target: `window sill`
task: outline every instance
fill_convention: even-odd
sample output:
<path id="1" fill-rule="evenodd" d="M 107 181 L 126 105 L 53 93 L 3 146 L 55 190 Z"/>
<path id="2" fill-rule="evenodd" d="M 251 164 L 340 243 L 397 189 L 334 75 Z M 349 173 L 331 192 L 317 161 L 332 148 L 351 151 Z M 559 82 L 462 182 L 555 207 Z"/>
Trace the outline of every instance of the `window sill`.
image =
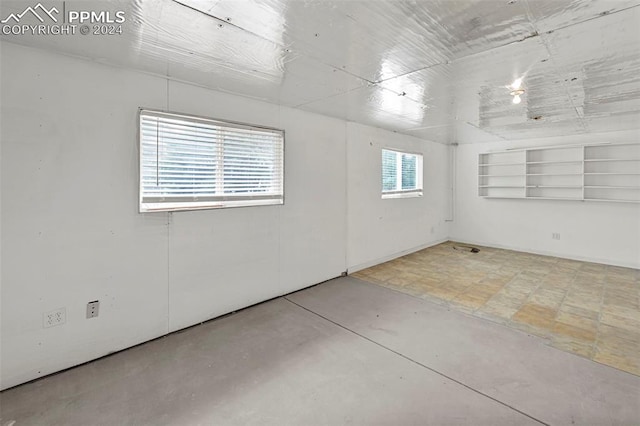
<path id="1" fill-rule="evenodd" d="M 406 193 L 401 193 L 385 194 L 383 193 L 381 197 L 383 199 L 387 199 L 408 198 L 418 198 L 423 196 L 423 192 L 408 192 Z"/>
<path id="2" fill-rule="evenodd" d="M 224 201 L 212 202 L 167 203 L 155 203 L 141 204 L 139 208 L 139 213 L 170 212 L 190 211 L 203 210 L 224 209 L 228 208 L 251 207 L 274 205 L 284 205 L 284 199 L 267 199 L 265 200 Z"/>

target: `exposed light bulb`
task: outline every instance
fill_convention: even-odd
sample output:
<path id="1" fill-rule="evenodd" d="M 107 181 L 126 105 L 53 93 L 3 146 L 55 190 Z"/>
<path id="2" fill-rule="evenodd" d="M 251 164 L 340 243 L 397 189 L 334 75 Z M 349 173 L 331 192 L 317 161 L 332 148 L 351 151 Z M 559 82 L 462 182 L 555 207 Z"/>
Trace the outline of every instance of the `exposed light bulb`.
<path id="1" fill-rule="evenodd" d="M 519 78 L 515 80 L 514 81 L 511 85 L 511 88 L 514 90 L 516 90 L 520 88 L 522 83 L 522 78 Z"/>
<path id="2" fill-rule="evenodd" d="M 519 95 L 515 95 L 512 100 L 513 104 L 519 104 L 521 103 L 521 99 Z"/>

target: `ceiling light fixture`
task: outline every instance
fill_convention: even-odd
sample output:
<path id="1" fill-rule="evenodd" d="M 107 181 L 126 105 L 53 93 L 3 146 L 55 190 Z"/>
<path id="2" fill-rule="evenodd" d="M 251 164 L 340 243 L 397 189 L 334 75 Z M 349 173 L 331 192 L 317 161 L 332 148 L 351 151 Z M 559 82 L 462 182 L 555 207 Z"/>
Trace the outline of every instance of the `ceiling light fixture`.
<path id="1" fill-rule="evenodd" d="M 517 78 L 509 87 L 513 90 L 517 90 L 521 88 L 523 78 Z"/>
<path id="2" fill-rule="evenodd" d="M 523 89 L 518 89 L 510 92 L 510 95 L 514 96 L 512 102 L 515 104 L 519 104 L 521 101 L 521 97 L 519 96 L 525 93 L 525 90 Z"/>
<path id="3" fill-rule="evenodd" d="M 525 93 L 525 90 L 521 88 L 523 78 L 521 77 L 516 79 L 515 79 L 512 84 L 507 87 L 511 89 L 510 95 L 513 96 L 513 101 L 512 99 L 513 104 L 518 104 L 522 101 L 520 96 Z"/>

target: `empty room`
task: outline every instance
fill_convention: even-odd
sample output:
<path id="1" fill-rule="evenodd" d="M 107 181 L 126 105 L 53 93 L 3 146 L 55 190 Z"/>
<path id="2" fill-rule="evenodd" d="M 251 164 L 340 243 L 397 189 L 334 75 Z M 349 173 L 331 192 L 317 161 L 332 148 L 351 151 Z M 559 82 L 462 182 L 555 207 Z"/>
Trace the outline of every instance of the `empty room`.
<path id="1" fill-rule="evenodd" d="M 47 425 L 590 425 L 640 425 L 640 0 L 1 0 L 0 5 L 0 426 Z"/>

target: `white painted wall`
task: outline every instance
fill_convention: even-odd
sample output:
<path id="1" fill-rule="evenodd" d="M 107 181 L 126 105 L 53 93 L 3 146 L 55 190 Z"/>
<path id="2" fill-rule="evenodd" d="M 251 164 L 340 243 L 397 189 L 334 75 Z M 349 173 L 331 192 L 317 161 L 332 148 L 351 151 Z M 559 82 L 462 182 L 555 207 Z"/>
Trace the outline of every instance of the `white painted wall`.
<path id="1" fill-rule="evenodd" d="M 435 143 L 350 122 L 347 128 L 347 138 L 349 142 L 347 147 L 348 217 L 348 269 L 352 272 L 446 240 L 448 236 L 448 226 L 447 219 L 450 197 L 448 171 L 449 147 Z M 381 148 L 391 148 L 423 154 L 424 185 L 424 197 L 385 199 L 381 198 Z"/>
<path id="2" fill-rule="evenodd" d="M 345 122 L 305 112 L 213 92 L 189 85 L 171 82 L 169 88 L 169 110 L 259 124 L 285 129 L 285 205 L 173 213 L 171 220 L 169 246 L 169 331 L 174 331 L 213 317 L 338 276 L 345 270 L 346 219 L 345 162 Z"/>
<path id="3" fill-rule="evenodd" d="M 446 202 L 443 179 L 447 147 L 331 118 L 216 92 L 150 75 L 1 42 L 1 225 L 2 231 L 0 388 L 6 388 L 107 354 L 273 297 L 335 277 L 352 265 L 370 263 L 447 236 L 441 209 Z M 285 205 L 187 212 L 138 214 L 137 209 L 137 107 L 155 108 L 285 128 Z M 422 199 L 380 200 L 380 150 L 383 145 L 425 152 L 425 195 Z M 68 321 L 61 326 L 43 329 L 43 313 L 65 306 Z M 101 300 L 100 317 L 89 320 L 84 319 L 87 301 Z"/>
<path id="4" fill-rule="evenodd" d="M 166 80 L 114 69 L 3 43 L 1 68 L 2 216 L 2 324 L 1 387 L 5 388 L 162 335 L 167 331 L 168 300 L 167 295 L 168 215 L 137 215 L 136 158 L 136 111 L 141 104 L 166 108 Z M 67 324 L 44 329 L 42 313 L 66 306 Z M 101 316 L 93 321 L 84 319 L 86 302 L 96 299 L 101 301 Z"/>
<path id="5" fill-rule="evenodd" d="M 607 142 L 639 142 L 640 131 L 625 131 L 601 134 L 579 135 L 531 140 L 460 144 L 456 149 L 455 214 L 450 236 L 452 240 L 601 263 L 640 268 L 640 205 L 636 203 L 592 202 L 545 200 L 486 199 L 477 196 L 478 179 L 477 174 L 478 154 L 487 151 L 538 146 Z M 561 233 L 561 240 L 552 240 L 552 233 Z"/>

